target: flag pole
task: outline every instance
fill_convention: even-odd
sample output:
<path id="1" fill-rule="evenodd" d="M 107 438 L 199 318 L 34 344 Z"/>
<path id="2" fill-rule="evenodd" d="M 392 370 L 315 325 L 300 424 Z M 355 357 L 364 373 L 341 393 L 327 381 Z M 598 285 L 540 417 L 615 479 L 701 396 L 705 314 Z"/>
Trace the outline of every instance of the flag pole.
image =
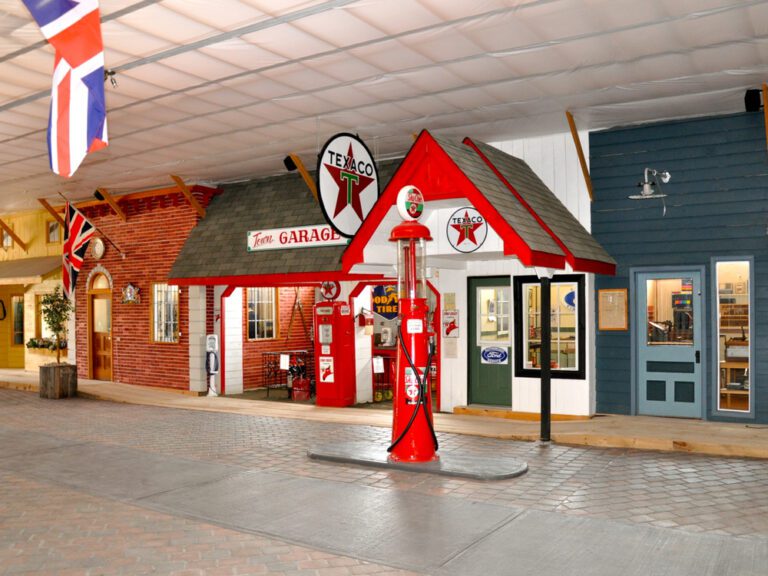
<path id="1" fill-rule="evenodd" d="M 98 231 L 101 236 L 114 247 L 124 260 L 126 257 L 126 255 L 105 233 L 92 222 L 89 221 L 96 231 Z M 71 202 L 59 191 L 56 192 L 68 203 Z M 65 216 L 66 219 L 66 213 Z"/>

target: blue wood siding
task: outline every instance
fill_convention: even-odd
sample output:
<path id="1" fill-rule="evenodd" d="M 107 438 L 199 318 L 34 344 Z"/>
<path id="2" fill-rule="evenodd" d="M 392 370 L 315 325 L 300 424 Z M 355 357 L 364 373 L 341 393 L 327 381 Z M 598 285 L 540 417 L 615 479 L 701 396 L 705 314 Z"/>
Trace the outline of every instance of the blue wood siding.
<path id="1" fill-rule="evenodd" d="M 751 336 L 755 343 L 755 355 L 752 361 L 756 421 L 768 422 L 768 233 L 768 157 L 763 116 L 761 112 L 667 122 L 615 129 L 590 134 L 590 167 L 595 196 L 592 206 L 592 234 L 618 262 L 616 277 L 596 277 L 596 288 L 629 288 L 629 271 L 631 267 L 705 265 L 704 340 L 707 361 L 703 368 L 707 416 L 719 420 L 729 419 L 712 414 L 713 361 L 712 290 L 712 257 L 754 256 L 754 324 Z M 631 349 L 630 332 L 597 332 L 597 411 L 627 414 L 631 411 Z M 673 179 L 665 186 L 667 213 L 663 218 L 661 200 L 629 200 L 627 196 L 639 193 L 638 184 L 646 167 L 669 171 Z"/>

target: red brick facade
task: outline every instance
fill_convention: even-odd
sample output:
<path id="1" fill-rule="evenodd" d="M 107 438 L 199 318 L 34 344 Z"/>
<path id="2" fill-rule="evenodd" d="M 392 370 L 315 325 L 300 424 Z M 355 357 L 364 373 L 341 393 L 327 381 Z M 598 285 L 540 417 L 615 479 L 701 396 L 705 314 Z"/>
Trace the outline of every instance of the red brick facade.
<path id="1" fill-rule="evenodd" d="M 98 265 L 102 266 L 112 278 L 112 380 L 117 382 L 184 389 L 189 389 L 188 288 L 182 287 L 180 295 L 179 318 L 180 335 L 178 343 L 158 343 L 152 341 L 151 326 L 151 284 L 166 282 L 170 270 L 190 231 L 198 221 L 197 213 L 180 194 L 168 194 L 125 201 L 119 203 L 127 218 L 125 223 L 105 204 L 82 209 L 86 217 L 125 253 L 124 259 L 108 241 L 105 256 L 97 261 L 88 253 L 79 275 L 76 288 L 76 331 L 78 375 L 83 378 L 90 377 L 88 274 Z M 138 304 L 122 304 L 122 291 L 128 283 L 139 288 L 141 300 Z M 214 190 L 202 188 L 195 191 L 195 195 L 204 206 L 209 202 Z"/>
<path id="2" fill-rule="evenodd" d="M 247 289 L 244 289 L 243 302 L 244 309 L 243 332 L 244 337 L 243 350 L 244 389 L 251 389 L 263 386 L 262 369 L 262 352 L 279 352 L 287 350 L 312 350 L 312 343 L 310 337 L 312 330 L 312 317 L 314 301 L 314 288 L 308 287 L 298 288 L 303 314 L 303 320 L 298 308 L 293 309 L 297 297 L 296 288 L 290 287 L 278 288 L 278 301 L 279 313 L 277 338 L 269 340 L 247 340 Z"/>

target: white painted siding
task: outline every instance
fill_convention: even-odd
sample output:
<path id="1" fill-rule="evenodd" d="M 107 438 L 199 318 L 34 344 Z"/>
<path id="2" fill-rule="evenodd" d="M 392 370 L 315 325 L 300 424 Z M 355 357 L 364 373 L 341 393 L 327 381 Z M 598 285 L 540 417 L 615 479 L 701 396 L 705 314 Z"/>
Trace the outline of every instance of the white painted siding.
<path id="1" fill-rule="evenodd" d="M 243 289 L 237 287 L 229 297 L 224 299 L 222 313 L 225 319 L 225 330 L 224 339 L 226 347 L 224 369 L 226 370 L 225 391 L 227 395 L 239 394 L 243 393 Z"/>
<path id="2" fill-rule="evenodd" d="M 372 351 L 372 336 L 366 335 L 364 327 L 359 327 L 357 322 L 354 322 L 355 328 L 355 357 L 356 379 L 356 403 L 364 403 L 373 401 Z M 353 307 L 354 315 L 358 316 L 364 307 L 367 311 L 372 311 L 371 292 L 371 288 L 365 288 L 359 296 L 354 298 Z"/>
<path id="3" fill-rule="evenodd" d="M 569 131 L 539 137 L 490 143 L 495 147 L 525 161 L 538 176 L 555 194 L 588 231 L 591 229 L 590 202 L 586 185 L 581 170 L 575 145 Z M 589 159 L 589 139 L 588 132 L 578 132 L 585 156 Z"/>
<path id="4" fill-rule="evenodd" d="M 202 286 L 189 286 L 188 289 L 189 316 L 188 334 L 189 338 L 189 378 L 191 391 L 203 392 L 207 390 L 207 377 L 205 369 L 205 351 L 206 307 L 206 288 Z"/>

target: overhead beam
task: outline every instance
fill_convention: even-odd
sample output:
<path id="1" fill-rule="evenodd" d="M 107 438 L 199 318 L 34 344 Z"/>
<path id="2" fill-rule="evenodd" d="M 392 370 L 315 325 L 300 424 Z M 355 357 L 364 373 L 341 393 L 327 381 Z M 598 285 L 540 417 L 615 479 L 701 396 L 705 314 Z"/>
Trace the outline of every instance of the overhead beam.
<path id="1" fill-rule="evenodd" d="M 170 176 L 174 181 L 191 206 L 196 210 L 201 219 L 206 217 L 206 210 L 196 199 L 189 188 L 179 176 L 171 174 Z"/>
<path id="2" fill-rule="evenodd" d="M 105 188 L 97 188 L 97 191 L 102 195 L 104 199 L 110 206 L 117 216 L 123 221 L 127 221 L 127 217 L 116 201 L 108 192 Z"/>
<path id="3" fill-rule="evenodd" d="M 309 189 L 315 199 L 315 200 L 319 202 L 317 188 L 314 180 L 309 173 L 303 163 L 300 157 L 296 154 L 291 153 L 289 155 L 294 164 L 301 175 L 305 183 Z"/>
<path id="4" fill-rule="evenodd" d="M 25 252 L 29 251 L 26 243 L 22 241 L 19 237 L 7 223 L 0 219 L 0 226 L 5 232 L 9 234 L 16 244 L 18 244 Z"/>
<path id="5" fill-rule="evenodd" d="M 566 115 L 574 144 L 575 144 L 582 172 L 588 191 L 590 201 L 594 201 L 593 190 L 591 179 L 585 156 L 583 150 L 574 119 L 570 111 L 566 110 Z"/>
<path id="6" fill-rule="evenodd" d="M 38 201 L 54 218 L 58 222 L 61 227 L 64 227 L 65 223 L 63 218 L 61 216 L 45 199 L 39 198 Z"/>

